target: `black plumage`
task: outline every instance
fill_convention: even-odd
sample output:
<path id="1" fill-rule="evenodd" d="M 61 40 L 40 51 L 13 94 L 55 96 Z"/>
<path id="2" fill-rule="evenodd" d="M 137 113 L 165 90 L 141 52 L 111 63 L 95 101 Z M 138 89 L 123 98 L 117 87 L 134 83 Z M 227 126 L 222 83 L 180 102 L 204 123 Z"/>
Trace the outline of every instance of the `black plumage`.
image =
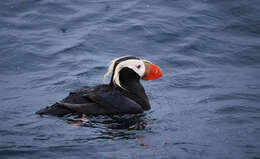
<path id="1" fill-rule="evenodd" d="M 139 59 L 135 57 L 124 57 L 115 62 L 112 75 L 110 84 L 105 84 L 94 87 L 83 87 L 70 93 L 67 97 L 60 102 L 58 102 L 49 107 L 43 108 L 35 113 L 42 115 L 46 114 L 49 115 L 62 116 L 70 113 L 91 115 L 110 114 L 132 114 L 143 113 L 144 110 L 149 110 L 150 106 L 148 98 L 143 87 L 140 82 L 140 76 L 134 71 L 130 68 L 126 67 L 120 70 L 119 75 L 120 83 L 122 88 L 114 84 L 112 80 L 116 66 L 121 62 L 125 60 L 132 59 Z"/>

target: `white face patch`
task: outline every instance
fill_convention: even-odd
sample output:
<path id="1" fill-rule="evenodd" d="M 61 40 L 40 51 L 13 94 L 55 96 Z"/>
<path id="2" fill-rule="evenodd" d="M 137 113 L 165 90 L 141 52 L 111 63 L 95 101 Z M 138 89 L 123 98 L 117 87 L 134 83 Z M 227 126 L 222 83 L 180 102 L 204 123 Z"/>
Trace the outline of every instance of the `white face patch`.
<path id="1" fill-rule="evenodd" d="M 115 69 L 113 79 L 114 84 L 118 85 L 119 87 L 123 88 L 120 84 L 119 77 L 119 73 L 121 69 L 127 67 L 133 70 L 134 71 L 141 77 L 144 75 L 145 71 L 145 65 L 143 61 L 144 60 L 134 59 L 130 59 L 125 61 L 124 61 L 118 64 Z M 116 59 L 112 61 L 109 67 L 108 71 L 104 76 L 104 81 L 105 79 L 108 75 L 112 74 L 113 69 L 115 64 L 115 61 L 119 60 L 117 59 Z"/>
<path id="2" fill-rule="evenodd" d="M 134 71 L 141 77 L 144 75 L 145 71 L 145 66 L 142 60 L 132 59 L 128 60 L 122 62 L 118 64 L 116 68 L 114 73 L 113 82 L 120 87 L 123 88 L 120 84 L 119 77 L 119 73 L 122 68 L 127 67 L 133 70 Z"/>

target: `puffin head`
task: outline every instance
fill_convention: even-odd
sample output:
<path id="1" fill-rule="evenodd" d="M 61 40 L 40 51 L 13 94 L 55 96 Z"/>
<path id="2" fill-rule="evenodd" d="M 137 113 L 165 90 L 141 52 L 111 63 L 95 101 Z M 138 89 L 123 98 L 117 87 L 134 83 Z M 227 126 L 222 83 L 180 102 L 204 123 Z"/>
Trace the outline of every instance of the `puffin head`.
<path id="1" fill-rule="evenodd" d="M 148 80 L 154 80 L 159 78 L 162 77 L 162 73 L 160 67 L 154 64 L 153 64 L 149 61 L 132 56 L 126 56 L 124 57 L 120 57 L 115 59 L 111 61 L 109 66 L 108 71 L 104 76 L 104 80 L 107 79 L 105 78 L 111 74 L 112 74 L 110 83 L 118 86 L 124 89 L 121 84 L 120 78 L 120 74 L 122 74 L 122 71 L 125 70 L 131 70 L 129 71 L 129 75 L 132 74 L 139 79 Z"/>

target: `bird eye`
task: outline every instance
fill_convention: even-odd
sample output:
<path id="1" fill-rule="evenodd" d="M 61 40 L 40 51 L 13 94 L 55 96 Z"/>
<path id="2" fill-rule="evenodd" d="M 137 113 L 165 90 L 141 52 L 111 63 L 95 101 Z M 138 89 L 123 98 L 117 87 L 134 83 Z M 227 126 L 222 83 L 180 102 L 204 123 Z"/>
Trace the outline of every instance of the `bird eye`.
<path id="1" fill-rule="evenodd" d="M 141 65 L 136 66 L 137 69 L 140 69 L 141 67 Z"/>

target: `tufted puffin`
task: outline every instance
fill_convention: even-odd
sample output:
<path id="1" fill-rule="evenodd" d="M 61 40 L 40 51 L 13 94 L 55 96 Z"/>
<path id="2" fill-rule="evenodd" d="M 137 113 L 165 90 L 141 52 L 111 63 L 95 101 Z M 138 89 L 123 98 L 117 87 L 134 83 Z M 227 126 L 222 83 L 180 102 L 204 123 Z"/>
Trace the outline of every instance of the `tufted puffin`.
<path id="1" fill-rule="evenodd" d="M 42 109 L 35 113 L 41 115 L 45 115 L 63 116 L 70 113 L 77 114 L 94 115 L 98 115 L 129 114 L 137 114 L 150 109 L 150 104 L 148 98 L 142 85 L 140 82 L 140 79 L 147 80 L 153 80 L 161 77 L 162 75 L 161 69 L 156 65 L 153 64 L 149 61 L 132 56 L 128 56 L 126 57 L 122 57 L 112 60 L 109 66 L 108 71 L 104 76 L 104 81 L 107 76 L 111 75 L 111 79 L 109 84 L 102 84 L 94 87 L 90 87 L 86 86 L 71 92 L 69 94 L 66 98 L 52 105 Z"/>

